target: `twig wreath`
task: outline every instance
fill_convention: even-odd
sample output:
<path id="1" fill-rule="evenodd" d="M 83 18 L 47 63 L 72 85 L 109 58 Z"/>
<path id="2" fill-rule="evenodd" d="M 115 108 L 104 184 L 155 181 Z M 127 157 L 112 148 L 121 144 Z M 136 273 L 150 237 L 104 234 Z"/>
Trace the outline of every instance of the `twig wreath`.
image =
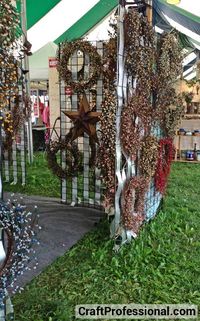
<path id="1" fill-rule="evenodd" d="M 174 157 L 174 151 L 175 151 L 172 138 L 164 138 L 159 141 L 159 152 L 157 164 L 156 168 L 155 181 L 155 186 L 156 190 L 162 194 L 165 192 L 168 177 L 170 173 L 171 164 Z"/>
<path id="2" fill-rule="evenodd" d="M 122 213 L 124 225 L 127 229 L 132 231 L 137 235 L 140 228 L 145 218 L 144 213 L 145 199 L 145 195 L 148 188 L 148 183 L 149 185 L 148 179 L 145 178 L 141 176 L 135 176 L 130 179 L 130 180 L 126 182 L 123 192 L 122 209 Z"/>
<path id="3" fill-rule="evenodd" d="M 18 276 L 23 274 L 27 268 L 27 264 L 31 258 L 31 251 L 33 256 L 35 252 L 31 245 L 38 242 L 36 239 L 36 228 L 40 228 L 37 223 L 38 216 L 37 213 L 32 213 L 26 210 L 26 207 L 18 204 L 18 200 L 11 199 L 6 203 L 0 202 L 0 227 L 3 231 L 7 239 L 6 246 L 6 256 L 4 261 L 1 265 L 0 270 L 0 286 L 1 290 L 0 295 L 1 303 L 5 298 L 6 294 L 6 290 L 9 286 L 15 292 L 21 288 L 13 286 Z M 32 258 L 37 261 L 35 257 Z M 36 262 L 35 268 L 38 263 Z"/>
<path id="4" fill-rule="evenodd" d="M 76 142 L 71 141 L 71 133 L 69 133 L 66 137 L 66 138 L 59 141 L 51 141 L 46 145 L 47 159 L 48 167 L 52 170 L 53 174 L 62 179 L 66 179 L 68 177 L 72 177 L 76 176 L 79 172 L 83 170 L 82 159 L 82 155 L 79 150 Z M 96 159 L 96 145 L 94 141 L 90 138 L 89 139 L 89 143 L 91 150 L 89 162 L 89 166 L 92 167 L 95 165 Z M 66 167 L 64 168 L 60 165 L 59 165 L 57 157 L 57 153 L 63 151 L 67 152 L 66 153 Z"/>
<path id="5" fill-rule="evenodd" d="M 154 176 L 155 175 L 155 171 L 158 158 L 159 143 L 158 142 L 156 137 L 151 136 L 147 136 L 142 140 L 140 154 L 139 162 L 139 166 L 140 174 L 148 178 L 150 178 Z"/>
<path id="6" fill-rule="evenodd" d="M 127 106 L 125 106 L 122 112 L 121 123 L 121 141 L 123 149 L 127 156 L 130 156 L 135 161 L 137 151 L 141 146 L 141 141 L 145 131 L 149 130 L 152 119 L 152 110 L 151 106 L 149 102 L 145 97 L 138 95 L 134 95 L 131 99 Z"/>
<path id="7" fill-rule="evenodd" d="M 82 92 L 86 89 L 90 88 L 96 83 L 99 78 L 102 71 L 102 63 L 101 58 L 97 51 L 96 47 L 95 47 L 87 41 L 81 40 L 78 40 L 66 43 L 62 47 L 61 57 L 58 56 L 58 66 L 57 68 L 61 78 L 76 92 Z M 88 54 L 90 59 L 90 70 L 88 79 L 84 79 L 83 75 L 78 77 L 80 78 L 77 81 L 73 80 L 72 71 L 68 67 L 70 57 L 77 51 L 82 51 L 84 54 Z"/>
<path id="8" fill-rule="evenodd" d="M 46 148 L 47 152 L 47 156 L 48 168 L 52 170 L 53 174 L 62 179 L 66 179 L 66 177 L 73 177 L 77 175 L 78 173 L 82 168 L 82 166 L 80 162 L 81 160 L 81 155 L 78 148 L 77 144 L 74 142 L 70 143 L 67 139 L 63 139 L 59 141 L 50 141 Z M 60 164 L 59 166 L 57 158 L 57 153 L 63 151 L 67 152 L 66 153 L 66 166 L 65 170 Z"/>

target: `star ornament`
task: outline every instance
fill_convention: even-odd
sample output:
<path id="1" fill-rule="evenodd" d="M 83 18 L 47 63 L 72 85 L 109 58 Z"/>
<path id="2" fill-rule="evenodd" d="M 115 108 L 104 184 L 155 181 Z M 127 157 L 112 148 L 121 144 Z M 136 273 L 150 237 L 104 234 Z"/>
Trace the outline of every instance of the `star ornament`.
<path id="1" fill-rule="evenodd" d="M 84 93 L 83 97 L 80 102 L 78 111 L 64 111 L 64 114 L 71 119 L 74 125 L 74 126 L 71 130 L 71 141 L 72 141 L 79 137 L 82 137 L 84 133 L 87 133 L 90 138 L 95 142 L 98 143 L 98 139 L 96 131 L 96 124 L 100 119 L 101 114 L 100 112 L 96 112 L 90 111 L 90 107 L 86 96 Z"/>

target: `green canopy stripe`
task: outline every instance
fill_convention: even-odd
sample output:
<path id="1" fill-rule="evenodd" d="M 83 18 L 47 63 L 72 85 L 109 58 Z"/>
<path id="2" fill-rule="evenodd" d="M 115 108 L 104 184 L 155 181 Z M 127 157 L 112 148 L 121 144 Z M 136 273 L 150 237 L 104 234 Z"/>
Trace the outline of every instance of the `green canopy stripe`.
<path id="1" fill-rule="evenodd" d="M 62 0 L 27 0 L 27 29 L 29 29 L 34 25 L 42 18 L 59 3 Z M 20 6 L 21 8 L 20 2 L 22 1 L 18 0 L 17 1 L 17 6 L 20 12 Z"/>
<path id="2" fill-rule="evenodd" d="M 193 14 L 192 13 L 185 10 L 175 5 L 168 4 L 166 0 L 157 0 L 160 2 L 164 4 L 169 7 L 170 7 L 170 9 L 175 11 L 185 16 L 198 23 L 200 23 L 200 17 Z"/>
<path id="3" fill-rule="evenodd" d="M 57 44 L 63 41 L 71 41 L 80 38 L 84 35 L 103 19 L 105 17 L 118 5 L 118 1 L 116 0 L 101 0 L 80 19 L 71 27 L 58 38 L 54 41 Z"/>

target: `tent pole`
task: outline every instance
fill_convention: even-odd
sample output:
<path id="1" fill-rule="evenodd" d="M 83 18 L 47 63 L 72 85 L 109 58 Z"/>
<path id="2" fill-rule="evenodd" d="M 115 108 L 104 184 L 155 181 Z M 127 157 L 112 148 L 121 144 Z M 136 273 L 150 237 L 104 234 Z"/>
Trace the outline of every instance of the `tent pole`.
<path id="1" fill-rule="evenodd" d="M 2 115 L 2 111 L 0 109 L 0 201 L 4 200 L 3 199 L 3 182 L 2 175 L 3 177 L 2 164 L 2 123 L 3 119 Z"/>
<path id="2" fill-rule="evenodd" d="M 151 26 L 153 22 L 153 15 L 152 4 L 153 0 L 146 0 L 146 12 L 148 21 Z"/>
<path id="3" fill-rule="evenodd" d="M 28 150 L 28 160 L 30 164 L 33 163 L 33 141 L 32 126 L 31 117 L 30 117 L 27 122 L 26 127 L 27 125 L 27 130 Z M 26 4 L 26 0 L 21 0 L 21 20 L 23 35 L 23 42 L 24 44 L 27 40 L 27 27 Z M 30 96 L 30 76 L 29 72 L 25 74 L 25 83 L 26 93 L 29 98 Z M 25 53 L 24 62 L 24 68 L 25 70 L 29 70 L 29 60 L 27 55 Z"/>

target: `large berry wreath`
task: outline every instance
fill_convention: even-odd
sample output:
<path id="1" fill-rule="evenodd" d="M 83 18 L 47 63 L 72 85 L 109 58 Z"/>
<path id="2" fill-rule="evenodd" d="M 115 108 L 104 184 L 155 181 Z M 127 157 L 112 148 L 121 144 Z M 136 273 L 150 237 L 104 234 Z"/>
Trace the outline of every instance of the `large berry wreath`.
<path id="1" fill-rule="evenodd" d="M 99 78 L 102 71 L 102 63 L 101 58 L 97 51 L 96 47 L 95 47 L 87 41 L 79 40 L 75 40 L 77 41 L 68 42 L 62 46 L 62 49 L 58 57 L 58 66 L 57 68 L 61 78 L 65 81 L 67 85 L 71 86 L 72 90 L 76 92 L 81 92 L 86 89 L 90 88 L 96 83 Z M 72 76 L 72 72 L 69 68 L 69 60 L 76 51 L 80 51 L 84 53 L 89 55 L 90 63 L 90 70 L 88 79 L 83 79 L 86 77 L 81 76 L 75 81 Z"/>

